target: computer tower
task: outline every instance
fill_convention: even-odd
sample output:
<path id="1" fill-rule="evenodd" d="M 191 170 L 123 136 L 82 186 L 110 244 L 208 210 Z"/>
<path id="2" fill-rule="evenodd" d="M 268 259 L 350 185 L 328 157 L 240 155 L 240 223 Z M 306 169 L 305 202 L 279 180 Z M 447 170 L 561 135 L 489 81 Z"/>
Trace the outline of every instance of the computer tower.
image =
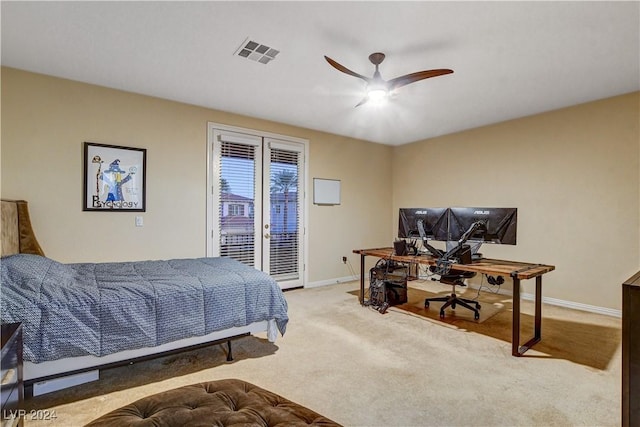
<path id="1" fill-rule="evenodd" d="M 380 305 L 385 302 L 390 306 L 402 304 L 408 302 L 407 289 L 407 283 L 408 269 L 406 266 L 395 263 L 383 264 L 375 267 L 370 270 L 370 300 L 373 305 Z"/>

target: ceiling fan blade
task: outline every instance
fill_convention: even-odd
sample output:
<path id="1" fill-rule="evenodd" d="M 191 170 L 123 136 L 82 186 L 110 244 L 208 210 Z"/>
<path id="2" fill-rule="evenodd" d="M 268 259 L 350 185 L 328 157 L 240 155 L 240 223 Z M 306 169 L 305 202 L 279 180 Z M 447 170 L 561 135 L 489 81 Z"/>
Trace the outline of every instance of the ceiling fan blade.
<path id="1" fill-rule="evenodd" d="M 324 57 L 328 63 L 338 70 L 342 72 L 350 75 L 364 80 L 368 83 L 371 79 L 355 72 L 350 70 L 337 62 L 330 58 L 325 55 Z"/>
<path id="2" fill-rule="evenodd" d="M 356 104 L 354 108 L 358 107 L 366 103 L 366 101 L 367 103 L 369 99 L 366 95 L 358 104 Z"/>
<path id="3" fill-rule="evenodd" d="M 453 73 L 453 70 L 447 69 L 436 69 L 432 70 L 421 71 L 409 74 L 392 79 L 387 82 L 388 90 L 391 91 L 398 88 L 417 81 L 429 78 L 448 74 Z"/>

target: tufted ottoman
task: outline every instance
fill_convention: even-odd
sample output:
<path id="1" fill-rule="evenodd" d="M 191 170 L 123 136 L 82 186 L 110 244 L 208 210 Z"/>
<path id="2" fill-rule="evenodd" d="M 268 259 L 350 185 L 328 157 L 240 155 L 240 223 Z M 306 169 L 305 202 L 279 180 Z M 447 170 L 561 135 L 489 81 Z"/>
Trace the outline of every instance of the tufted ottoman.
<path id="1" fill-rule="evenodd" d="M 238 379 L 226 379 L 185 386 L 149 396 L 106 414 L 88 424 L 87 427 L 158 426 L 287 426 L 340 426 L 340 425 L 313 411 L 269 391 Z"/>

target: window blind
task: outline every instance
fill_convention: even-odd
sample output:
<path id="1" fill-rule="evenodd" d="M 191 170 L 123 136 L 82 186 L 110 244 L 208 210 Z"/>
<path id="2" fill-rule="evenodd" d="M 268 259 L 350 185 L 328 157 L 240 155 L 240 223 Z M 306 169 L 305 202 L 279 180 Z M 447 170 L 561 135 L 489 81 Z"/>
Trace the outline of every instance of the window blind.
<path id="1" fill-rule="evenodd" d="M 219 169 L 220 173 L 219 212 L 220 255 L 233 258 L 247 265 L 254 266 L 256 240 L 255 235 L 255 220 L 256 164 L 257 146 L 234 142 L 221 138 L 221 151 Z"/>
<path id="2" fill-rule="evenodd" d="M 271 220 L 270 255 L 269 266 L 271 275 L 278 280 L 298 279 L 300 275 L 299 247 L 300 241 L 299 237 L 300 223 L 300 189 L 301 154 L 296 151 L 291 151 L 272 147 L 270 151 L 270 214 Z"/>

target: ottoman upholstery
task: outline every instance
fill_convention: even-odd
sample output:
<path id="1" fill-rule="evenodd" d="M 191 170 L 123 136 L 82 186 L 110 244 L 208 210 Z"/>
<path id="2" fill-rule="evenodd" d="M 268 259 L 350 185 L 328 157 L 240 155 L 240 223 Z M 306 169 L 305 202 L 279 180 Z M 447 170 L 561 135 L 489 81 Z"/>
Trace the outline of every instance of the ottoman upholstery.
<path id="1" fill-rule="evenodd" d="M 91 427 L 124 426 L 285 426 L 338 426 L 340 425 L 315 412 L 269 391 L 238 379 L 226 379 L 185 386 L 146 397 L 102 416 L 86 425 Z"/>

